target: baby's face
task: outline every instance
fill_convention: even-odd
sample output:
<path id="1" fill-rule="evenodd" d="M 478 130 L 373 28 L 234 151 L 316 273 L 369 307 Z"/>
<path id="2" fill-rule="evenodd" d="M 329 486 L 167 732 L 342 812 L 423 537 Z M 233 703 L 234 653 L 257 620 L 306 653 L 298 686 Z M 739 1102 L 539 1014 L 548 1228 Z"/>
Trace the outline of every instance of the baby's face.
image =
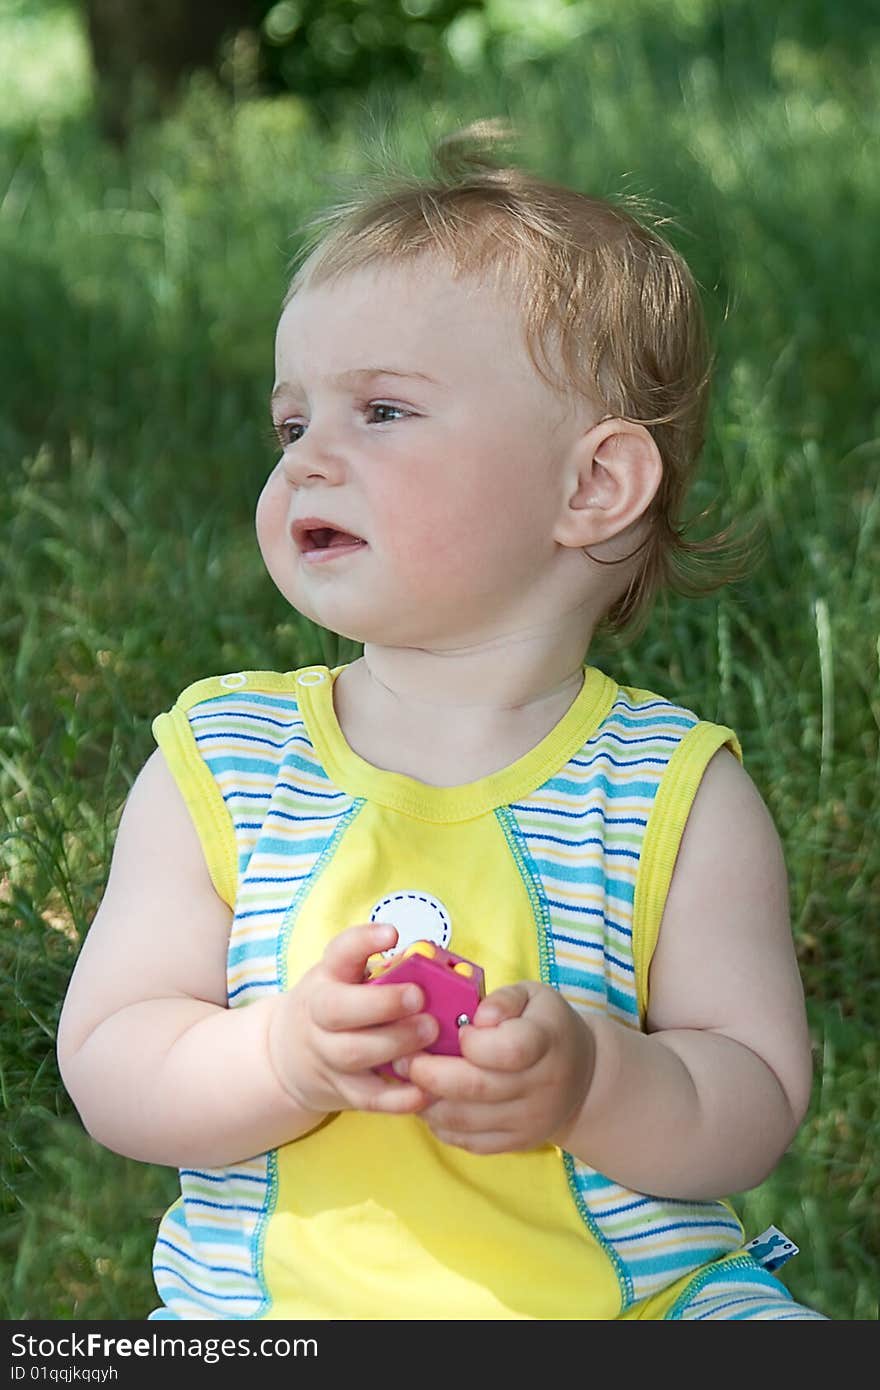
<path id="1" fill-rule="evenodd" d="M 541 619 L 550 591 L 544 582 L 559 550 L 552 533 L 566 496 L 560 458 L 573 437 L 563 404 L 537 374 L 526 353 L 518 308 L 472 280 L 455 281 L 445 267 L 425 259 L 407 266 L 373 266 L 296 295 L 284 310 L 277 332 L 273 417 L 282 445 L 281 456 L 262 493 L 257 510 L 257 534 L 265 563 L 276 585 L 296 609 L 326 628 L 357 640 L 388 645 L 447 645 L 488 638 Z M 293 523 L 314 517 L 365 542 L 315 560 L 297 540 Z"/>

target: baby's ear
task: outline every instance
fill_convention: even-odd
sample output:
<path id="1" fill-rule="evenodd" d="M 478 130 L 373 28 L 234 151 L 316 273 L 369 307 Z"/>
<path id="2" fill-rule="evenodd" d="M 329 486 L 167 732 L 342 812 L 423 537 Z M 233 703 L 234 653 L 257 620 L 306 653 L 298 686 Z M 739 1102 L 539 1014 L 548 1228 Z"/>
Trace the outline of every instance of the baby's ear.
<path id="1" fill-rule="evenodd" d="M 631 526 L 645 514 L 658 489 L 662 476 L 662 460 L 655 441 L 644 425 L 619 419 L 605 419 L 576 439 L 566 464 L 566 476 L 571 478 L 571 489 L 564 512 L 553 535 L 559 543 L 572 546 L 593 545 L 609 539 Z"/>

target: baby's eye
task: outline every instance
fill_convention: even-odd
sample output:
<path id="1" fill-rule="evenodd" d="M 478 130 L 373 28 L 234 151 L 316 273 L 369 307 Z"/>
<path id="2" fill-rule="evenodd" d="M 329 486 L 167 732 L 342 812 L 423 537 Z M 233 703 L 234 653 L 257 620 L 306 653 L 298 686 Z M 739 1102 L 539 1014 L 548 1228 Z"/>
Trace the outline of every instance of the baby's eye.
<path id="1" fill-rule="evenodd" d="M 291 418 L 277 422 L 275 428 L 278 439 L 282 447 L 286 448 L 290 444 L 295 443 L 300 436 L 294 436 L 292 432 L 303 427 L 301 423 Z"/>
<path id="2" fill-rule="evenodd" d="M 289 416 L 284 420 L 279 420 L 275 427 L 275 433 L 283 450 L 301 440 L 307 425 L 295 416 Z M 383 400 L 370 400 L 362 408 L 370 416 L 374 416 L 374 411 L 381 411 L 380 416 L 373 418 L 372 424 L 388 424 L 399 418 L 409 417 L 412 411 L 406 410 L 401 406 L 391 406 Z"/>
<path id="3" fill-rule="evenodd" d="M 372 402 L 367 405 L 366 410 L 371 411 L 375 410 L 382 411 L 388 411 L 397 412 L 398 415 L 405 416 L 410 413 L 399 407 L 385 403 L 379 402 Z M 383 423 L 380 419 L 379 423 Z"/>

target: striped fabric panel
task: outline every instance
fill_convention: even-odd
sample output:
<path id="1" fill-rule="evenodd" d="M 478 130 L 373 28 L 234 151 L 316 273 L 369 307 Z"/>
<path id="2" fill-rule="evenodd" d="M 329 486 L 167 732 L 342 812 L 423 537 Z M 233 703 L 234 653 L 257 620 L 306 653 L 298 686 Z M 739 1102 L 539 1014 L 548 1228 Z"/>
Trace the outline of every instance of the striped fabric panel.
<path id="1" fill-rule="evenodd" d="M 153 1271 L 157 1289 L 166 1306 L 179 1318 L 247 1318 L 257 1316 L 266 1298 L 255 1268 L 255 1234 L 271 1203 L 270 1155 L 263 1155 L 228 1169 L 180 1170 L 182 1198 L 162 1219 L 154 1251 Z"/>
<path id="2" fill-rule="evenodd" d="M 198 748 L 217 783 L 231 816 L 238 851 L 239 889 L 226 960 L 229 1007 L 243 1005 L 283 989 L 285 921 L 296 905 L 298 893 L 346 821 L 355 802 L 332 786 L 318 763 L 294 697 L 239 691 L 196 704 L 187 712 Z M 275 1198 L 275 1155 L 265 1154 L 229 1168 L 181 1171 L 182 1201 L 172 1208 L 161 1224 L 154 1257 L 154 1275 L 159 1292 L 172 1314 L 182 1318 L 252 1318 L 265 1314 L 269 1301 L 261 1270 L 261 1238 Z"/>
<path id="3" fill-rule="evenodd" d="M 253 693 L 208 700 L 190 709 L 189 716 L 196 742 L 219 787 L 232 819 L 239 855 L 239 891 L 227 962 L 229 1002 L 233 1008 L 281 989 L 279 950 L 284 920 L 302 885 L 306 883 L 354 800 L 334 787 L 318 762 L 294 697 Z"/>
<path id="4" fill-rule="evenodd" d="M 681 740 L 698 721 L 691 712 L 656 698 L 639 703 L 620 690 L 604 722 L 566 766 L 524 802 L 512 807 L 522 854 L 522 868 L 544 910 L 547 980 L 585 1017 L 600 1010 L 628 1027 L 639 1028 L 633 949 L 634 889 L 644 833 L 662 775 Z M 616 1266 L 626 1306 L 742 1244 L 742 1226 L 721 1202 L 682 1203 L 649 1197 L 626 1189 L 571 1158 L 569 1177 L 580 1211 Z"/>
<path id="5" fill-rule="evenodd" d="M 542 887 L 549 921 L 548 940 L 554 973 L 551 980 L 574 1007 L 586 1013 L 600 1008 L 630 1027 L 639 1027 L 632 946 L 634 891 L 645 827 L 663 772 L 682 737 L 698 722 L 694 714 L 657 699 L 638 706 L 621 690 L 602 724 L 567 765 L 525 801 L 511 807 L 532 871 Z"/>
<path id="6" fill-rule="evenodd" d="M 738 1261 L 730 1261 L 695 1281 L 692 1289 L 688 1289 L 668 1313 L 667 1320 L 828 1320 L 821 1313 L 795 1302 L 787 1289 L 767 1271 L 757 1267 L 750 1269 Z"/>

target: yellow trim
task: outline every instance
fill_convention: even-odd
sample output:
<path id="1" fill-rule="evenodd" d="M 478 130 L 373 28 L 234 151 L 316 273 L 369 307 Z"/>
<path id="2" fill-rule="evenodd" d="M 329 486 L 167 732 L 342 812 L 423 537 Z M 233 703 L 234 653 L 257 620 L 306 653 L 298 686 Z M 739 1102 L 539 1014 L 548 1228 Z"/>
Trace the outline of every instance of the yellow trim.
<path id="1" fill-rule="evenodd" d="M 202 701 L 218 697 L 228 698 L 241 691 L 273 693 L 283 693 L 296 696 L 295 672 L 282 673 L 267 671 L 242 671 L 221 676 L 204 678 L 188 686 L 177 699 L 174 706 L 185 712 Z"/>
<path id="2" fill-rule="evenodd" d="M 741 1248 L 688 1273 L 657 1293 L 635 1303 L 625 1312 L 619 1315 L 620 1320 L 665 1320 L 668 1314 L 692 1285 L 699 1287 L 699 1281 L 705 1281 L 707 1270 L 718 1271 L 732 1261 L 742 1261 L 746 1252 Z M 732 1215 L 737 1216 L 731 1207 Z"/>
<path id="3" fill-rule="evenodd" d="M 648 1006 L 648 974 L 659 935 L 662 916 L 681 840 L 694 798 L 708 763 L 721 747 L 727 746 L 742 763 L 742 750 L 735 733 L 727 727 L 700 721 L 684 737 L 670 758 L 651 810 L 643 841 L 634 891 L 633 929 L 633 953 L 640 1023 L 644 1027 Z"/>
<path id="4" fill-rule="evenodd" d="M 211 879 L 217 894 L 234 910 L 237 892 L 238 870 L 238 854 L 231 816 L 214 779 L 198 750 L 186 712 L 197 700 L 181 703 L 198 686 L 206 686 L 215 682 L 202 681 L 188 689 L 170 712 L 158 715 L 152 725 L 154 737 L 182 794 L 199 837 Z"/>
<path id="5" fill-rule="evenodd" d="M 343 667 L 329 671 L 327 667 L 317 666 L 297 672 L 297 677 L 314 674 L 314 681 L 296 682 L 297 699 L 320 762 L 335 784 L 350 794 L 426 822 L 446 823 L 476 818 L 532 792 L 567 763 L 593 733 L 612 706 L 618 690 L 617 684 L 595 668 L 585 667 L 582 688 L 564 716 L 537 745 L 512 764 L 481 779 L 463 785 L 442 787 L 424 783 L 409 776 L 375 767 L 355 753 L 347 743 L 335 713 L 332 695 L 333 680 Z"/>
<path id="6" fill-rule="evenodd" d="M 238 852 L 232 820 L 218 786 L 198 750 L 187 715 L 188 711 L 201 702 L 219 697 L 228 698 L 241 691 L 297 695 L 296 672 L 241 671 L 202 679 L 190 684 L 180 695 L 171 711 L 157 716 L 152 725 L 153 733 L 186 803 L 199 837 L 212 882 L 219 896 L 234 910 L 238 883 Z"/>

